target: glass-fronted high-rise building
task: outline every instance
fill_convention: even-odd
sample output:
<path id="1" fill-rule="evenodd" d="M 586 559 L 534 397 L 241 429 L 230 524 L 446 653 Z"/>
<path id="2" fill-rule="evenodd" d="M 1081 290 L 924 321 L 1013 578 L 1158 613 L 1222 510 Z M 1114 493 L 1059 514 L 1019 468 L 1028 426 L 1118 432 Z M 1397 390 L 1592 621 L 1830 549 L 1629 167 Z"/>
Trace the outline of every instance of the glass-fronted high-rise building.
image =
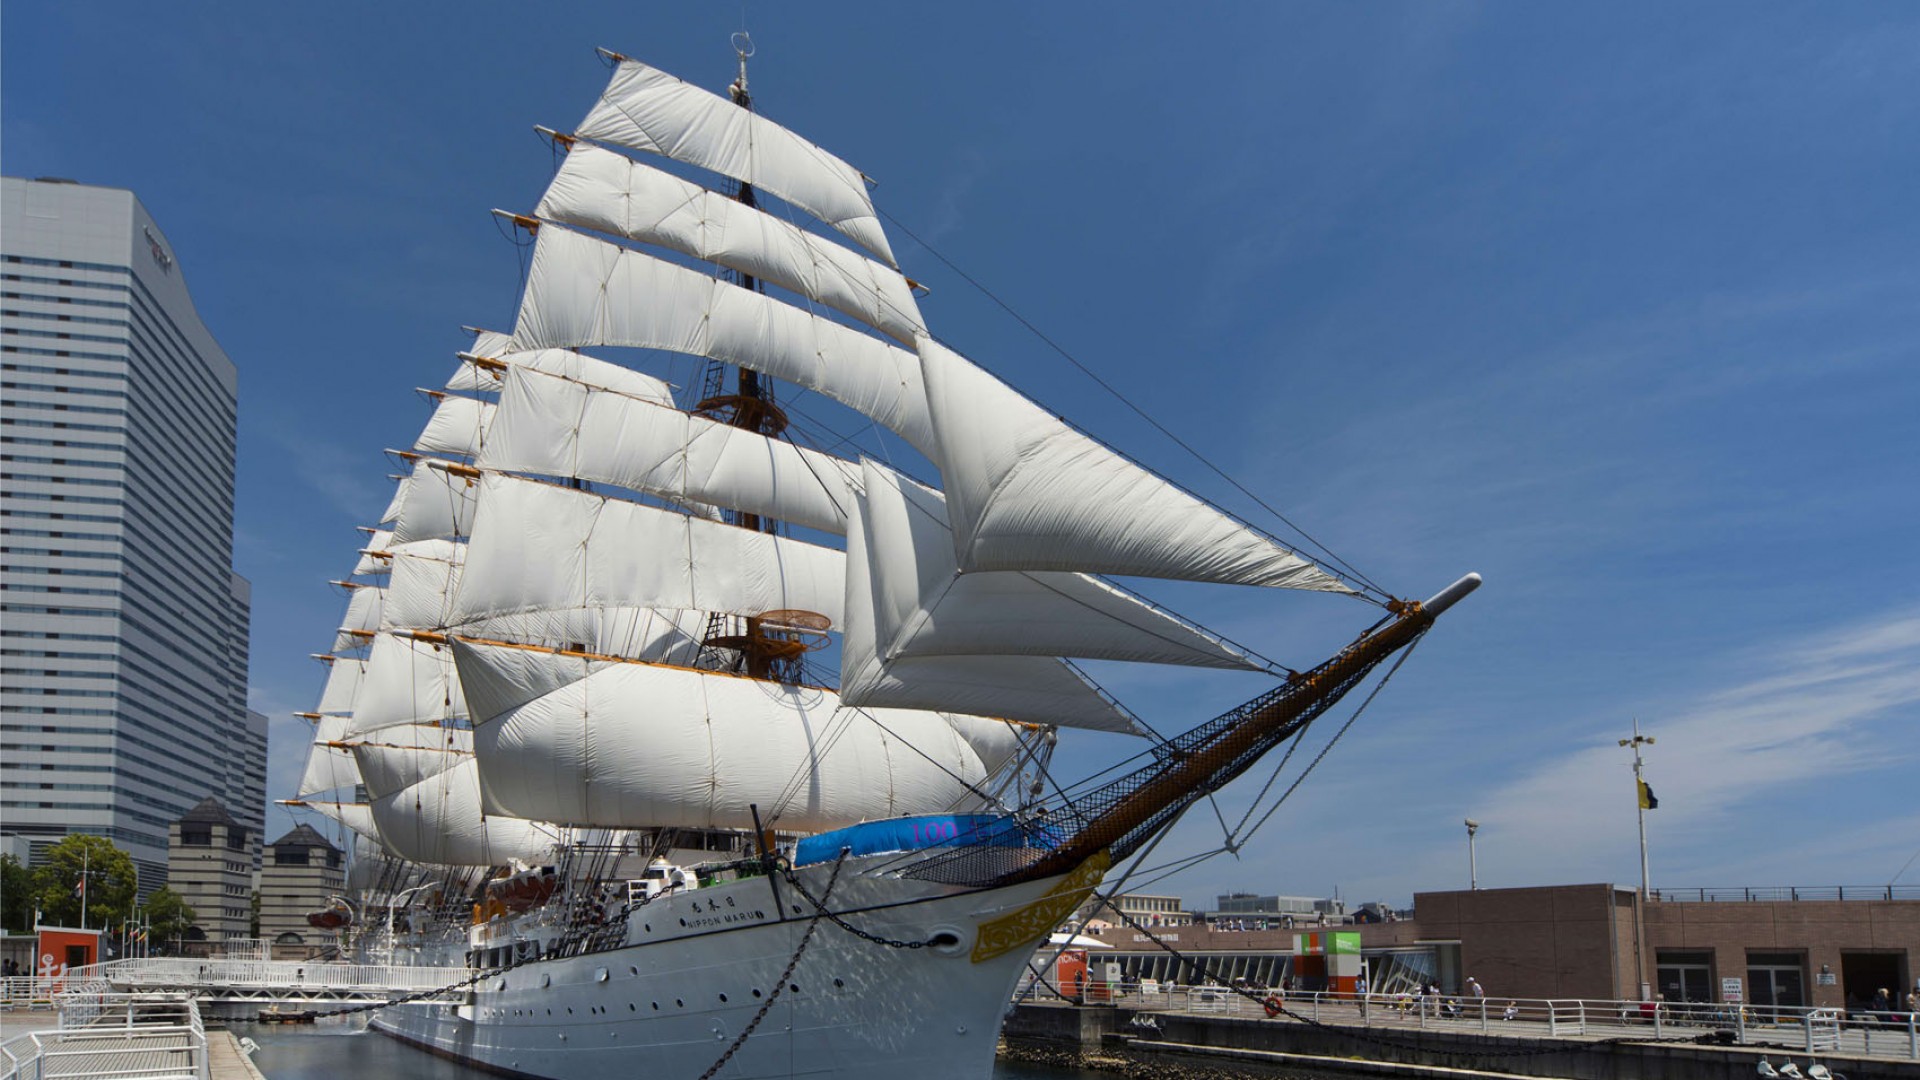
<path id="1" fill-rule="evenodd" d="M 250 862 L 259 867 L 264 811 L 265 725 L 246 705 L 249 584 L 232 571 L 237 388 L 235 367 L 197 316 L 183 273 L 163 232 L 132 192 L 58 180 L 0 179 L 0 603 L 0 831 L 35 852 L 73 831 L 106 836 L 135 857 L 144 893 L 166 880 L 169 825 L 209 796 L 223 803 L 253 839 Z"/>

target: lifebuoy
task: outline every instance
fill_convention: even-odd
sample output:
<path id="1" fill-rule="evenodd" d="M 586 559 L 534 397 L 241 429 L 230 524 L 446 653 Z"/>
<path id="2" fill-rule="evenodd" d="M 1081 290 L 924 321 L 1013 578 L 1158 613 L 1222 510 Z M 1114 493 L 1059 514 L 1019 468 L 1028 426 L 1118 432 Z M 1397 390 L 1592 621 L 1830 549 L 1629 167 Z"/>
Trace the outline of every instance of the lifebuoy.
<path id="1" fill-rule="evenodd" d="M 1284 1009 L 1284 1000 L 1276 994 L 1265 998 L 1264 1008 L 1268 1018 L 1277 1018 Z"/>

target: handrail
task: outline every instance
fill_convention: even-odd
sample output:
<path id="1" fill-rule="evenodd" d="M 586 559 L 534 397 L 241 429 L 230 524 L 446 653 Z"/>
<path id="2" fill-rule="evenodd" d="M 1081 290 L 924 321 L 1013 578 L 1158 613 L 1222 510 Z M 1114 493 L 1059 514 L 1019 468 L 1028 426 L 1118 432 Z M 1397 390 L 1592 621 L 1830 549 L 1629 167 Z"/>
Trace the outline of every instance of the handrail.
<path id="1" fill-rule="evenodd" d="M 1553 999 L 1476 997 L 1469 995 L 1366 994 L 1251 989 L 1252 998 L 1227 986 L 1190 986 L 1156 981 L 1111 983 L 1084 979 L 1075 994 L 1063 995 L 1056 983 L 1025 980 L 1013 1000 L 1059 1001 L 1064 997 L 1084 1003 L 1110 1004 L 1140 1012 L 1181 1013 L 1268 1019 L 1265 998 L 1280 997 L 1284 1009 L 1275 1022 L 1299 1019 L 1342 1026 L 1402 1027 L 1525 1038 L 1601 1036 L 1690 1041 L 1709 1031 L 1728 1033 L 1736 1043 L 1784 1043 L 1827 1054 L 1920 1059 L 1920 1013 L 1847 1011 L 1833 1008 L 1567 998 Z"/>
<path id="2" fill-rule="evenodd" d="M 1650 890 L 1651 900 L 1667 902 L 1758 902 L 1875 901 L 1920 900 L 1920 885 L 1902 885 L 1888 884 L 1871 886 L 1742 886 L 1667 888 Z"/>
<path id="3" fill-rule="evenodd" d="M 119 993 L 106 990 L 102 982 L 90 982 L 62 991 L 56 996 L 61 1009 L 57 1028 L 26 1033 L 0 1044 L 0 1058 L 4 1059 L 0 1080 L 37 1080 L 46 1075 L 142 1078 L 178 1077 L 187 1071 L 199 1080 L 210 1080 L 208 1038 L 194 998 L 188 993 Z M 127 1059 L 157 1051 L 181 1055 L 184 1060 L 164 1065 L 143 1065 Z M 95 1067 L 84 1073 L 58 1067 L 64 1060 L 82 1058 Z"/>

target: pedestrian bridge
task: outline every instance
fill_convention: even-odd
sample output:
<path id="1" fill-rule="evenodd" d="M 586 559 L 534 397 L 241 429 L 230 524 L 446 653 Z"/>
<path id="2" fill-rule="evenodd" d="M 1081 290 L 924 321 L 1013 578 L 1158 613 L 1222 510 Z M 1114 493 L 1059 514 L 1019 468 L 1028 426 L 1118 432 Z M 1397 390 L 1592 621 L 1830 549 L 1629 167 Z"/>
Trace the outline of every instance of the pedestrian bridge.
<path id="1" fill-rule="evenodd" d="M 134 958 L 93 965 L 68 974 L 66 978 L 76 984 L 101 979 L 117 992 L 183 992 L 204 1003 L 304 1004 L 308 1005 L 387 1004 L 398 998 L 435 1001 L 459 1001 L 475 973 L 464 967 L 426 967 L 247 959 Z"/>

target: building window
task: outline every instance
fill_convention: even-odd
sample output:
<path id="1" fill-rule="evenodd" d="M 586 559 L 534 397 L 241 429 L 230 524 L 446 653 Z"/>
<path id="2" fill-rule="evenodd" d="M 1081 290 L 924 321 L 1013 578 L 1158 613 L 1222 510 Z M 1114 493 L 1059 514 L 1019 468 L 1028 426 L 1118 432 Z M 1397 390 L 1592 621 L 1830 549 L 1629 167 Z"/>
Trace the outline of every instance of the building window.
<path id="1" fill-rule="evenodd" d="M 186 846 L 195 846 L 200 847 L 211 846 L 212 840 L 211 831 L 188 831 L 183 829 L 181 836 L 181 845 Z"/>
<path id="2" fill-rule="evenodd" d="M 1693 1002 L 1705 1003 L 1714 1001 L 1712 975 L 1712 953 L 1703 951 L 1693 952 L 1658 950 L 1656 956 L 1657 991 L 1670 1003 Z"/>
<path id="3" fill-rule="evenodd" d="M 307 848 L 275 848 L 274 853 L 274 864 L 281 866 L 306 866 L 309 862 Z"/>

